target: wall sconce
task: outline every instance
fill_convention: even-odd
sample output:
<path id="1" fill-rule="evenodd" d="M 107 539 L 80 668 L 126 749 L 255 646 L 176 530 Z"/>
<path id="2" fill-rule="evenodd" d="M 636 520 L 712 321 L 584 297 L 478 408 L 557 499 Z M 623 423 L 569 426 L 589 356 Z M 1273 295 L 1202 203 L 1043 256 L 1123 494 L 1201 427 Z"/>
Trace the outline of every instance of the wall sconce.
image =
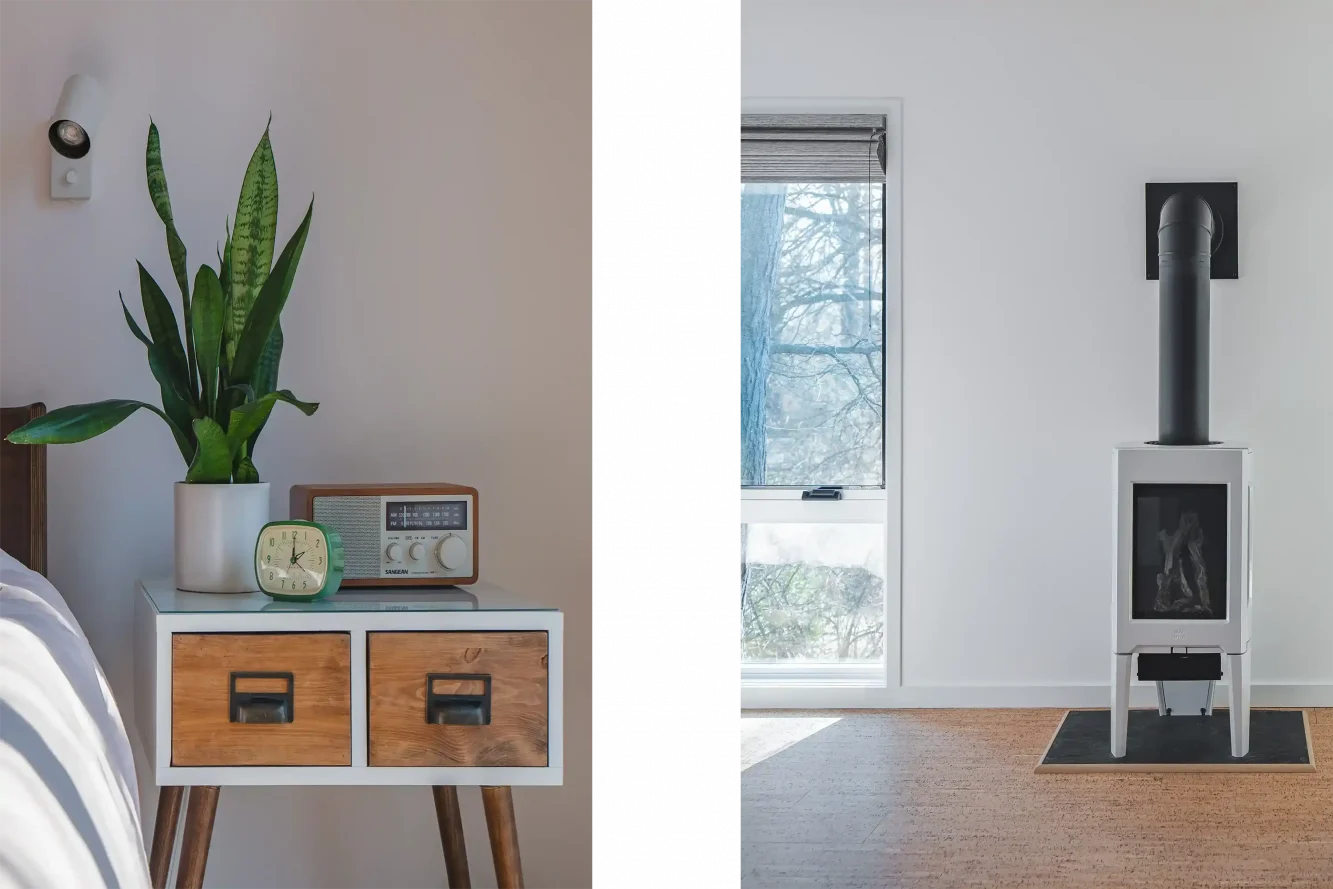
<path id="1" fill-rule="evenodd" d="M 52 198 L 57 200 L 88 199 L 92 196 L 92 142 L 104 113 L 104 96 L 100 84 L 89 75 L 75 74 L 66 80 L 48 131 L 48 138 L 52 149 L 50 179 Z"/>

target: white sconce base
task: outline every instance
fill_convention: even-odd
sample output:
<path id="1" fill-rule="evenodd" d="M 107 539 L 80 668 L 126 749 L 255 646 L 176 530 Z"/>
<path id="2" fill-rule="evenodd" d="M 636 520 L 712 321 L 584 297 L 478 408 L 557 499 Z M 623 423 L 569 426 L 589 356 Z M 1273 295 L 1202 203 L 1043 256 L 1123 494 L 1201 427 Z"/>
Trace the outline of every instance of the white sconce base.
<path id="1" fill-rule="evenodd" d="M 76 159 L 65 157 L 51 149 L 50 187 L 52 200 L 89 200 L 92 196 L 92 182 L 91 155 Z"/>

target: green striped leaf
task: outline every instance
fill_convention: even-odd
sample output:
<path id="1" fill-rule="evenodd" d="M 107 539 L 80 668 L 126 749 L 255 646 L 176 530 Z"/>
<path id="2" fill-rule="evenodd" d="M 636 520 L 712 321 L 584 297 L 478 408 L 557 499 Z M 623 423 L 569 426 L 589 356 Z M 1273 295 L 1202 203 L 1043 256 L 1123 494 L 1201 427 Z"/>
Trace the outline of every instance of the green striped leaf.
<path id="1" fill-rule="evenodd" d="M 188 311 L 189 297 L 186 268 L 186 249 L 175 228 L 166 177 L 162 162 L 160 140 L 158 131 L 151 118 L 146 150 L 146 166 L 148 191 L 156 212 L 166 228 L 168 247 L 173 270 Z"/>
<path id="2" fill-rule="evenodd" d="M 219 277 L 224 297 L 224 305 L 230 305 L 230 264 L 232 251 L 229 219 L 225 227 L 227 234 L 224 244 L 224 249 L 218 250 L 219 268 Z"/>
<path id="3" fill-rule="evenodd" d="M 308 233 L 313 211 L 313 196 L 308 210 L 298 228 L 284 248 L 249 312 L 229 368 L 230 380 L 253 383 L 259 360 L 278 322 L 291 288 Z"/>
<path id="4" fill-rule="evenodd" d="M 236 213 L 236 222 L 231 235 L 231 252 L 229 272 L 230 302 L 226 323 L 226 345 L 229 365 L 233 359 L 246 324 L 251 307 L 269 275 L 273 260 L 278 210 L 278 181 L 267 125 L 265 131 L 250 160 L 243 182 Z"/>
<path id="5" fill-rule="evenodd" d="M 173 270 L 181 295 L 185 333 L 187 382 L 192 402 L 197 396 L 197 372 L 192 329 L 192 312 L 186 265 L 186 249 L 175 227 L 165 173 L 162 163 L 159 134 L 151 118 L 145 156 L 148 191 L 154 207 L 165 227 L 168 250 Z"/>
<path id="6" fill-rule="evenodd" d="M 233 458 L 244 453 L 242 448 L 247 442 L 266 422 L 275 404 L 280 401 L 292 404 L 308 416 L 314 413 L 318 408 L 318 403 L 309 403 L 300 401 L 287 389 L 263 395 L 233 410 L 227 433 L 227 437 Z"/>
<path id="7" fill-rule="evenodd" d="M 166 420 L 172 432 L 173 438 L 183 458 L 188 465 L 196 448 L 196 444 L 190 419 L 186 416 L 178 422 L 165 412 L 150 405 L 148 407 Z"/>
<path id="8" fill-rule="evenodd" d="M 142 304 L 152 341 L 165 350 L 164 363 L 174 373 L 179 373 L 182 391 L 189 391 L 185 353 L 175 315 L 162 290 L 141 263 L 138 263 Z"/>
<path id="9" fill-rule="evenodd" d="M 259 395 L 267 394 L 276 390 L 278 371 L 284 340 L 280 319 L 275 325 L 273 330 L 259 357 L 253 376 L 254 391 Z"/>
<path id="10" fill-rule="evenodd" d="M 283 333 L 279 322 L 275 327 L 258 361 L 254 375 L 254 383 L 255 391 L 262 395 L 276 390 L 278 372 L 283 346 Z M 249 454 L 254 453 L 258 438 L 264 427 L 263 422 L 249 438 L 248 449 Z"/>
<path id="11" fill-rule="evenodd" d="M 198 445 L 186 475 L 186 483 L 229 483 L 231 479 L 231 471 L 232 463 L 228 449 L 226 433 L 222 429 L 212 418 L 205 417 L 194 421 L 193 429 Z"/>
<path id="12" fill-rule="evenodd" d="M 220 279 L 210 266 L 202 265 L 196 275 L 194 292 L 192 321 L 194 329 L 195 348 L 197 353 L 204 413 L 211 413 L 216 397 L 224 311 L 224 302 Z"/>
<path id="13" fill-rule="evenodd" d="M 154 344 L 148 346 L 148 359 L 150 370 L 159 384 L 163 412 L 175 430 L 180 432 L 177 443 L 186 462 L 190 461 L 195 450 L 191 424 L 195 417 L 195 413 L 185 395 L 179 388 L 179 380 L 164 368 L 161 348 Z"/>
<path id="14" fill-rule="evenodd" d="M 249 456 L 240 459 L 236 464 L 233 475 L 233 482 L 239 484 L 248 484 L 259 483 L 260 479 L 257 469 Z"/>
<path id="15" fill-rule="evenodd" d="M 144 333 L 126 307 L 123 297 L 123 293 L 118 292 L 124 315 L 126 321 L 135 336 L 146 346 L 151 345 L 151 341 Z"/>
<path id="16" fill-rule="evenodd" d="M 230 284 L 231 276 L 230 271 L 231 265 L 232 243 L 229 219 L 224 224 L 226 235 L 225 246 L 220 256 L 219 278 L 223 296 L 223 345 L 219 359 L 220 371 L 220 386 L 229 378 L 230 356 L 229 351 L 234 353 L 234 347 L 228 347 L 227 320 L 231 315 L 231 288 Z M 214 418 L 220 418 L 215 409 Z"/>
<path id="17" fill-rule="evenodd" d="M 237 403 L 253 401 L 255 398 L 255 392 L 249 384 L 239 383 L 229 385 L 225 388 L 227 392 L 239 393 L 242 397 Z"/>
<path id="18" fill-rule="evenodd" d="M 181 380 L 168 369 L 169 361 L 163 357 L 161 347 L 156 346 L 142 330 L 128 310 L 122 295 L 118 293 L 126 322 L 136 337 L 147 348 L 150 370 L 159 383 L 165 412 L 164 416 L 172 427 L 173 434 L 185 460 L 189 462 L 195 449 L 189 432 L 192 413 L 189 399 L 180 390 Z"/>
<path id="19" fill-rule="evenodd" d="M 173 310 L 157 283 L 140 262 L 139 268 L 142 303 L 152 340 L 147 346 L 150 371 L 159 384 L 163 411 L 174 427 L 182 432 L 177 441 L 182 448 L 183 457 L 188 461 L 194 453 L 194 443 L 190 432 L 192 420 L 197 414 L 192 395 L 192 387 L 188 377 L 183 347 Z"/>
<path id="20" fill-rule="evenodd" d="M 254 399 L 254 392 L 248 384 L 229 384 L 219 391 L 216 404 L 212 414 L 214 419 L 225 429 L 229 428 L 232 410 Z"/>
<path id="21" fill-rule="evenodd" d="M 171 417 L 178 422 L 182 416 L 187 427 L 194 418 L 195 411 L 188 394 L 183 387 L 184 381 L 170 368 L 163 349 L 160 345 L 153 343 L 147 347 L 150 368 L 161 389 L 164 408 Z M 179 408 L 178 414 L 173 408 Z"/>
<path id="22" fill-rule="evenodd" d="M 6 436 L 6 440 L 15 444 L 38 445 L 76 443 L 93 438 L 113 428 L 141 408 L 146 409 L 161 417 L 171 428 L 178 445 L 184 445 L 184 435 L 162 411 L 152 405 L 134 400 L 113 399 L 99 402 L 72 405 L 53 410 L 33 420 Z"/>

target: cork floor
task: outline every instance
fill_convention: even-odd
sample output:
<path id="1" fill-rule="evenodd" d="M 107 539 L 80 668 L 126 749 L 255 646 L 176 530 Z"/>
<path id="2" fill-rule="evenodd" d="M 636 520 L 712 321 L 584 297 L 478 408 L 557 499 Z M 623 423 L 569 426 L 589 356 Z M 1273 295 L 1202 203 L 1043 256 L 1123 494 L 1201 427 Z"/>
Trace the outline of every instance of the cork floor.
<path id="1" fill-rule="evenodd" d="M 901 887 L 1173 887 L 1330 887 L 1333 878 L 1333 710 L 1308 710 L 1316 772 L 1279 774 L 1034 774 L 1034 769 L 1064 710 L 823 711 L 800 714 L 746 711 L 745 718 L 803 718 L 804 728 L 784 730 L 776 719 L 765 750 L 764 731 L 743 727 L 742 816 L 742 875 L 745 889 Z"/>

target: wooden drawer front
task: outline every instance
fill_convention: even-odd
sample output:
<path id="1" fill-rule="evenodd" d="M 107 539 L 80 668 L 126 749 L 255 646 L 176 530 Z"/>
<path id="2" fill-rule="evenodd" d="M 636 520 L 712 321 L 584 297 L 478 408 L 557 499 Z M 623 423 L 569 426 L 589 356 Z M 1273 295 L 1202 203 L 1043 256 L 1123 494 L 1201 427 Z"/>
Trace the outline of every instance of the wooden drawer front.
<path id="1" fill-rule="evenodd" d="M 346 766 L 351 765 L 350 638 L 348 633 L 281 633 L 277 634 L 174 634 L 172 640 L 172 762 L 174 766 L 252 766 L 305 765 Z M 232 721 L 231 699 L 232 673 L 291 673 L 291 722 L 253 723 Z M 284 680 L 236 678 L 237 691 L 269 692 L 287 684 Z"/>
<path id="2" fill-rule="evenodd" d="M 547 736 L 548 641 L 546 632 L 373 632 L 368 634 L 369 700 L 369 765 L 374 766 L 427 766 L 542 767 L 548 765 Z M 432 679 L 435 693 L 483 697 L 489 685 L 488 724 L 433 724 L 427 720 L 428 676 L 461 677 Z"/>

